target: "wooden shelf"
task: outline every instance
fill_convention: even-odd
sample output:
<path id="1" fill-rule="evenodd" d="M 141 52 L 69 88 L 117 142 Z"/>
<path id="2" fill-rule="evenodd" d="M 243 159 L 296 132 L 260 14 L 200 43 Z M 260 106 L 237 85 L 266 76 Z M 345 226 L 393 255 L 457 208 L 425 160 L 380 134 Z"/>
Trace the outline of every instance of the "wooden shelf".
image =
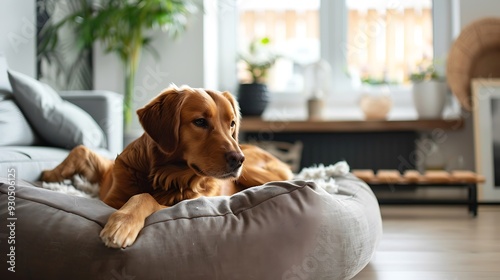
<path id="1" fill-rule="evenodd" d="M 403 175 L 397 170 L 379 170 L 376 174 L 371 170 L 354 170 L 350 171 L 357 177 L 371 185 L 385 185 L 389 184 L 398 185 L 431 185 L 436 184 L 443 185 L 466 184 L 471 184 L 484 183 L 485 179 L 484 176 L 468 170 L 456 170 L 451 172 L 434 170 L 426 172 L 422 174 L 415 170 L 406 170 Z"/>
<path id="2" fill-rule="evenodd" d="M 333 132 L 370 132 L 393 131 L 421 131 L 437 129 L 450 130 L 457 130 L 463 127 L 464 121 L 462 118 L 452 119 L 421 120 L 379 120 L 375 121 L 355 120 L 351 121 L 339 120 L 338 121 L 332 120 L 317 121 L 303 120 L 264 120 L 259 117 L 244 117 L 241 126 L 240 131 L 245 132 L 318 132 L 322 133 Z"/>

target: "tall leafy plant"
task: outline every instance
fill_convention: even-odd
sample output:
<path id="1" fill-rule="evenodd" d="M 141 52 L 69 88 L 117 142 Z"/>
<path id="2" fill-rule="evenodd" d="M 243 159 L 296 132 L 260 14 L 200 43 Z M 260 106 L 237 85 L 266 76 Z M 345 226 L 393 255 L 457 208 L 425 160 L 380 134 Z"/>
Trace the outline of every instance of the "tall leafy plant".
<path id="1" fill-rule="evenodd" d="M 92 89 L 93 85 L 92 76 L 92 48 L 81 48 L 77 45 L 78 37 L 71 29 L 71 27 L 67 25 L 58 29 L 60 37 L 56 46 L 50 49 L 44 48 L 49 30 L 44 26 L 75 12 L 81 9 L 79 2 L 75 1 L 45 0 L 37 0 L 37 41 L 45 44 L 38 44 L 37 65 L 38 78 L 42 78 L 53 85 L 60 89 L 69 90 L 85 90 Z"/>
<path id="2" fill-rule="evenodd" d="M 39 51 L 40 55 L 49 54 L 59 43 L 59 30 L 64 26 L 70 25 L 78 37 L 77 47 L 83 49 L 90 49 L 94 42 L 102 42 L 107 53 L 116 53 L 123 64 L 125 75 L 124 120 L 126 130 L 130 128 L 133 111 L 133 98 L 134 84 L 140 58 L 143 49 L 151 46 L 152 39 L 148 31 L 154 29 L 160 29 L 167 32 L 170 36 L 174 37 L 182 33 L 186 27 L 188 16 L 196 11 L 196 7 L 191 1 L 183 0 L 103 0 L 99 1 L 85 0 L 79 0 L 79 9 L 59 20 L 45 25 L 41 32 L 43 41 L 39 42 Z M 51 56 L 46 56 L 49 61 Z"/>

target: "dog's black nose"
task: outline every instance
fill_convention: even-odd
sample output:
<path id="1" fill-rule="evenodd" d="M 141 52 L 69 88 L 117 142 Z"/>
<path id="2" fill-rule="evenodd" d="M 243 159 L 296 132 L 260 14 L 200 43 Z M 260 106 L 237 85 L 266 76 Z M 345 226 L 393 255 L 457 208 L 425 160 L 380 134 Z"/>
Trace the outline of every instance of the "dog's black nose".
<path id="1" fill-rule="evenodd" d="M 231 152 L 227 152 L 225 155 L 226 160 L 228 165 L 231 169 L 235 169 L 240 167 L 245 159 L 244 155 L 240 152 L 232 151 Z"/>

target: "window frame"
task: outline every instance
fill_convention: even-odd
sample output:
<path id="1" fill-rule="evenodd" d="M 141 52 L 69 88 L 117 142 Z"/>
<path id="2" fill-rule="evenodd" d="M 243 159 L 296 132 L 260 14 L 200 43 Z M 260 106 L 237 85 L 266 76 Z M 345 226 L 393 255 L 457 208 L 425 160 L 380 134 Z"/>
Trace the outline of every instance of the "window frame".
<path id="1" fill-rule="evenodd" d="M 351 103 L 358 99 L 352 96 L 359 95 L 360 90 L 353 87 L 349 77 L 345 74 L 344 69 L 347 62 L 345 54 L 347 41 L 347 8 L 346 1 L 320 0 L 320 57 L 332 65 L 331 91 L 328 98 L 345 103 Z M 237 33 L 238 13 L 236 0 L 219 0 L 218 9 L 218 85 L 219 89 L 237 93 L 238 85 L 236 66 L 237 56 Z M 444 61 L 452 40 L 452 0 L 440 1 L 432 0 L 433 37 L 434 57 Z M 303 103 L 307 97 L 300 91 L 292 93 L 271 94 L 271 99 L 284 105 L 289 104 Z M 440 73 L 445 73 L 445 64 L 436 67 Z M 409 93 L 410 89 L 407 87 L 402 87 L 395 90 Z"/>

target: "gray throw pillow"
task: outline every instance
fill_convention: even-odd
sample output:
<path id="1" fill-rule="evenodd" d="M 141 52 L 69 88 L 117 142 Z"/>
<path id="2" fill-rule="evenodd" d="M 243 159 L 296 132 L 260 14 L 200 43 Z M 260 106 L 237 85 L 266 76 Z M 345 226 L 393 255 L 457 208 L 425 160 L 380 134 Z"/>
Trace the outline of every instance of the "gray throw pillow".
<path id="1" fill-rule="evenodd" d="M 69 149 L 81 144 L 91 148 L 105 147 L 105 137 L 103 131 L 91 116 L 79 107 L 62 99 L 57 92 L 48 85 L 40 82 L 24 74 L 9 70 L 9 78 L 13 91 L 14 97 L 24 114 L 28 119 L 33 127 L 44 140 L 53 145 Z"/>
<path id="2" fill-rule="evenodd" d="M 7 70 L 8 72 L 8 67 L 7 62 L 5 57 L 0 52 L 0 100 L 2 100 L 12 92 L 12 89 L 8 79 Z"/>

